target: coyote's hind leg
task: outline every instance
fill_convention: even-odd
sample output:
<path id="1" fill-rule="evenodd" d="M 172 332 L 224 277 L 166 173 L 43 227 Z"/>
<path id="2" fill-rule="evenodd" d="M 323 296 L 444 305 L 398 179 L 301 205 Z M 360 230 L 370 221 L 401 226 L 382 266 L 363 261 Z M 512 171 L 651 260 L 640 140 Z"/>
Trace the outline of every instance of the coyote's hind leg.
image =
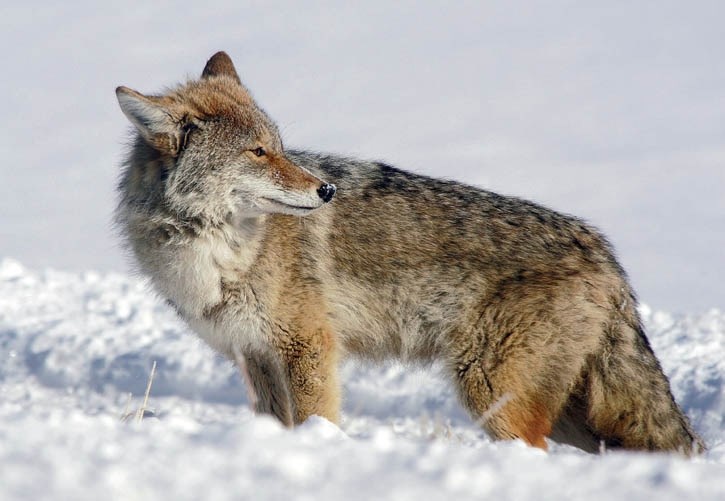
<path id="1" fill-rule="evenodd" d="M 572 393 L 580 382 L 587 355 L 595 345 L 596 340 L 580 333 L 586 331 L 581 326 L 551 320 L 550 310 L 538 311 L 532 307 L 532 313 L 516 314 L 516 310 L 502 305 L 501 313 L 481 316 L 465 334 L 451 338 L 449 357 L 449 366 L 462 403 L 469 412 L 495 439 L 518 438 L 533 446 L 546 449 L 546 439 L 550 436 Z"/>
<path id="2" fill-rule="evenodd" d="M 455 381 L 461 402 L 475 420 L 495 439 L 520 439 L 532 446 L 547 449 L 546 438 L 551 434 L 554 412 L 541 401 L 528 397 L 532 392 L 516 384 L 502 387 L 488 378 L 478 363 L 476 362 L 456 370 Z"/>

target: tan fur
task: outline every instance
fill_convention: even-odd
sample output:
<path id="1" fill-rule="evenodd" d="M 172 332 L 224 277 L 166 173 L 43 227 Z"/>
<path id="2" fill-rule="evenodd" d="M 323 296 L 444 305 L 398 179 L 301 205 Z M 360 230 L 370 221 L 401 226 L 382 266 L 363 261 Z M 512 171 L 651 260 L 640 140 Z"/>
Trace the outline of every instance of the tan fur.
<path id="1" fill-rule="evenodd" d="M 704 447 L 673 399 L 667 382 L 642 330 L 633 293 L 605 238 L 584 222 L 528 202 L 463 185 L 419 176 L 379 163 L 284 150 L 276 127 L 243 87 L 228 55 L 219 52 L 208 61 L 200 80 L 188 82 L 161 96 L 146 96 L 126 88 L 117 89 L 120 105 L 138 131 L 120 184 L 119 225 L 142 270 L 196 332 L 214 348 L 242 365 L 258 411 L 273 414 L 289 427 L 315 414 L 339 421 L 340 395 L 337 365 L 346 355 L 375 360 L 394 358 L 413 363 L 441 362 L 466 408 L 495 439 L 520 439 L 535 447 L 546 448 L 548 437 L 595 452 L 601 443 L 635 449 L 701 451 Z"/>

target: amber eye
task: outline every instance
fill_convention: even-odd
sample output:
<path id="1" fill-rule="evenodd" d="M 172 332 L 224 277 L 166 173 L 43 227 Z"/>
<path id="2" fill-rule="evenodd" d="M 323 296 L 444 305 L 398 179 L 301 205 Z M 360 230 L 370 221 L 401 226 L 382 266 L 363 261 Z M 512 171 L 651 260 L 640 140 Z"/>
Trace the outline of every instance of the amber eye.
<path id="1" fill-rule="evenodd" d="M 262 156 L 266 155 L 266 153 L 265 149 L 261 147 L 258 147 L 255 149 L 250 150 L 258 157 L 262 157 Z"/>

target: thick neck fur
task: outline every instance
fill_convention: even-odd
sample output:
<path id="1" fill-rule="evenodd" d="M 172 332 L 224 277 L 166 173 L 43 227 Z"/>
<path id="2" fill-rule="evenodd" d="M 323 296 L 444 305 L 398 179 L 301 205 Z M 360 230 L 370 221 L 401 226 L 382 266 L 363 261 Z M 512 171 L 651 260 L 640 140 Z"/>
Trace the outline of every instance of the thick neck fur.
<path id="1" fill-rule="evenodd" d="M 120 184 L 121 198 L 117 214 L 117 223 L 129 247 L 134 251 L 142 272 L 148 275 L 161 295 L 169 299 L 184 317 L 194 320 L 203 317 L 205 311 L 213 307 L 222 300 L 221 284 L 239 281 L 245 277 L 258 256 L 266 229 L 266 216 L 258 216 L 246 218 L 227 214 L 225 218 L 200 215 L 193 217 L 175 212 L 169 208 L 164 199 L 164 185 L 168 178 L 166 173 L 173 165 L 173 160 L 158 153 L 139 138 L 134 146 Z"/>
<path id="2" fill-rule="evenodd" d="M 229 215 L 223 211 L 193 211 L 179 212 L 178 208 L 171 208 L 168 197 L 167 186 L 171 181 L 177 158 L 159 151 L 147 143 L 140 135 L 136 134 L 127 159 L 118 187 L 121 198 L 119 205 L 119 212 L 132 208 L 136 212 L 144 215 L 178 233 L 198 233 L 202 227 L 223 225 Z M 122 225 L 126 222 L 120 215 L 117 222 Z"/>

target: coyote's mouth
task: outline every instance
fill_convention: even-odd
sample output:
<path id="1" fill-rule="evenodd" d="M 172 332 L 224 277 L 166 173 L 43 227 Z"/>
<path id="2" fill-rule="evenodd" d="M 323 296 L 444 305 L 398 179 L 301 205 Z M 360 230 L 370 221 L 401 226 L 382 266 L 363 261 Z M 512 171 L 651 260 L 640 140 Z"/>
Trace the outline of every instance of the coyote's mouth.
<path id="1" fill-rule="evenodd" d="M 297 215 L 304 215 L 309 213 L 318 208 L 319 208 L 319 205 L 313 206 L 304 206 L 291 204 L 275 199 L 264 197 L 262 197 L 258 200 L 262 203 L 258 205 L 265 211 L 273 213 L 281 213 Z"/>

